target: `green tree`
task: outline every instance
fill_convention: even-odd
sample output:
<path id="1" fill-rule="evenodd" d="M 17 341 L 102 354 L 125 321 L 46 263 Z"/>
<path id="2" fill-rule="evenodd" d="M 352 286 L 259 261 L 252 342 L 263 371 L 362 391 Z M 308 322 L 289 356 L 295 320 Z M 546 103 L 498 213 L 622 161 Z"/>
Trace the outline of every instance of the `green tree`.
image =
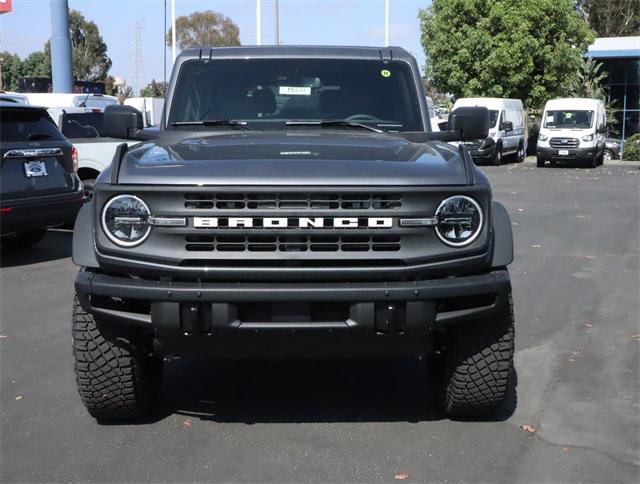
<path id="1" fill-rule="evenodd" d="M 91 81 L 105 81 L 112 64 L 111 60 L 107 54 L 107 47 L 103 39 L 100 34 L 97 26 L 94 22 L 86 20 L 81 13 L 75 10 L 70 10 L 69 14 L 70 32 L 72 51 L 73 73 L 75 79 Z M 50 42 L 45 43 L 45 55 L 50 65 L 51 53 Z"/>
<path id="2" fill-rule="evenodd" d="M 154 78 L 147 86 L 140 91 L 140 96 L 145 97 L 164 97 L 167 89 L 167 85 L 164 81 L 156 82 Z"/>
<path id="3" fill-rule="evenodd" d="M 192 47 L 207 46 L 211 47 L 216 46 L 236 46 L 240 45 L 239 28 L 231 19 L 219 13 L 209 10 L 199 12 L 194 12 L 188 16 L 181 16 L 176 19 L 177 43 L 178 49 L 183 50 Z M 167 46 L 172 46 L 172 29 L 170 28 L 167 34 L 166 39 Z"/>
<path id="4" fill-rule="evenodd" d="M 8 91 L 16 91 L 18 87 L 18 80 L 22 75 L 22 63 L 20 57 L 17 55 L 5 51 L 0 53 L 0 57 L 3 59 L 2 64 L 2 89 Z"/>
<path id="5" fill-rule="evenodd" d="M 529 109 L 538 107 L 551 97 L 568 93 L 584 52 L 596 37 L 574 7 L 573 0 L 537 0 L 533 2 L 526 0 L 433 0 L 431 6 L 419 13 L 422 33 L 421 41 L 427 56 L 425 72 L 438 90 L 450 93 L 457 97 L 489 96 L 520 98 Z"/>
<path id="6" fill-rule="evenodd" d="M 580 0 L 579 7 L 584 13 L 591 27 L 597 32 L 598 36 L 603 37 L 629 36 L 640 35 L 640 2 L 637 0 Z"/>
<path id="7" fill-rule="evenodd" d="M 22 76 L 41 77 L 51 77 L 51 67 L 50 60 L 43 51 L 34 51 L 22 61 Z"/>

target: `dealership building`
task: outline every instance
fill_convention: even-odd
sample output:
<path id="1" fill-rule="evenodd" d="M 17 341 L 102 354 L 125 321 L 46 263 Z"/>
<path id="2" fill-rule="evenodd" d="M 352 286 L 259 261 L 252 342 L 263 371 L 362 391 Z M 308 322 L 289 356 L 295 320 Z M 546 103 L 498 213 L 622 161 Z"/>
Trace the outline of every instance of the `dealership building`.
<path id="1" fill-rule="evenodd" d="M 607 72 L 607 77 L 604 82 L 608 95 L 608 101 L 614 103 L 618 123 L 615 127 L 620 138 L 625 139 L 634 134 L 640 132 L 640 36 L 631 36 L 629 37 L 618 37 L 598 38 L 589 48 L 586 56 L 594 58 L 603 64 L 603 70 Z"/>

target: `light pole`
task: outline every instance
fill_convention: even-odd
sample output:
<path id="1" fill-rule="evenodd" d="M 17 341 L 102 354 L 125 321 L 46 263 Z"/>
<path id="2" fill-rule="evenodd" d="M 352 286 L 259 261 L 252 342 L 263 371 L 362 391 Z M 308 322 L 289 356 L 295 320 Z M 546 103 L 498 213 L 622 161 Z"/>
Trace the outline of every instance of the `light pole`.
<path id="1" fill-rule="evenodd" d="M 279 25 L 279 0 L 275 0 L 275 42 L 276 46 L 280 46 Z"/>
<path id="2" fill-rule="evenodd" d="M 390 0 L 385 0 L 385 26 L 384 30 L 385 40 L 385 46 L 389 47 L 389 10 L 390 6 L 389 4 Z"/>
<path id="3" fill-rule="evenodd" d="M 261 29 L 261 0 L 256 0 L 256 43 L 258 46 L 262 45 L 261 34 L 262 36 Z"/>
<path id="4" fill-rule="evenodd" d="M 176 27 L 176 0 L 171 0 L 171 4 L 172 26 L 172 56 L 174 63 L 177 55 L 176 50 L 176 40 L 177 36 Z"/>

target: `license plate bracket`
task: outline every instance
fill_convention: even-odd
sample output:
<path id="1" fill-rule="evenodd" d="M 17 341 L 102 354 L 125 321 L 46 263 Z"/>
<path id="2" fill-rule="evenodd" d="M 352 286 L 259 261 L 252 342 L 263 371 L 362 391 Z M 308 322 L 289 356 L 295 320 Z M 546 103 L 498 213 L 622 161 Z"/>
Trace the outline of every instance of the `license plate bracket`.
<path id="1" fill-rule="evenodd" d="M 28 161 L 23 163 L 25 175 L 27 178 L 38 177 L 47 175 L 46 164 L 44 160 L 36 160 L 32 161 Z"/>

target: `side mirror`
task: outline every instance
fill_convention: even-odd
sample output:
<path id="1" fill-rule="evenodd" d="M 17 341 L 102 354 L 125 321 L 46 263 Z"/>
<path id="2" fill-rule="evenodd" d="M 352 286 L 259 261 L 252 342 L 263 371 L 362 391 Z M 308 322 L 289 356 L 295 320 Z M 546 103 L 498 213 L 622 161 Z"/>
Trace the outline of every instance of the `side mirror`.
<path id="1" fill-rule="evenodd" d="M 448 129 L 458 133 L 457 140 L 464 141 L 468 141 L 487 138 L 489 130 L 489 112 L 487 108 L 483 107 L 461 107 L 456 109 L 449 115 L 448 122 Z"/>
<path id="2" fill-rule="evenodd" d="M 104 111 L 104 128 L 105 136 L 109 137 L 126 139 L 131 138 L 136 138 L 138 131 L 143 130 L 143 121 L 142 114 L 138 110 L 131 106 L 125 105 L 108 105 Z"/>
<path id="3" fill-rule="evenodd" d="M 510 121 L 506 121 L 501 124 L 501 130 L 506 131 L 506 132 L 513 131 L 513 123 Z"/>

